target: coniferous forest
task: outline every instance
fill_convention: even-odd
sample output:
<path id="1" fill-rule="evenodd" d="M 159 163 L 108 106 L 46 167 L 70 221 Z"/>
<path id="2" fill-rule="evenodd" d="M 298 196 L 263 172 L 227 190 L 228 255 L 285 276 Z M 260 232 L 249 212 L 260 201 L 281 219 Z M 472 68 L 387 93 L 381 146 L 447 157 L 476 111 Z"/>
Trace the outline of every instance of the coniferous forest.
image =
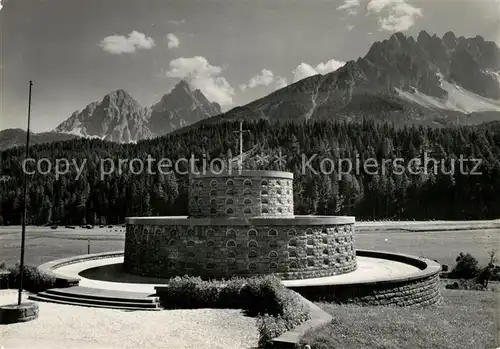
<path id="1" fill-rule="evenodd" d="M 474 127 L 436 128 L 414 127 L 397 128 L 388 124 L 319 122 L 302 124 L 271 124 L 261 122 L 244 124 L 244 128 L 251 132 L 244 135 L 244 150 L 249 151 L 244 163 L 245 169 L 270 169 L 294 172 L 294 196 L 295 214 L 342 215 L 355 215 L 358 220 L 399 219 L 411 220 L 446 219 L 454 220 L 499 218 L 500 214 L 500 122 Z M 52 172 L 46 175 L 38 173 L 29 176 L 28 198 L 28 224 L 122 224 L 127 216 L 163 215 L 187 215 L 187 175 L 170 173 L 166 174 L 141 172 L 134 165 L 132 174 L 127 165 L 121 174 L 116 171 L 102 178 L 101 164 L 103 159 L 112 159 L 117 168 L 119 159 L 140 159 L 145 162 L 148 156 L 157 160 L 168 157 L 173 163 L 177 159 L 194 157 L 198 159 L 232 158 L 239 154 L 238 137 L 233 133 L 239 126 L 236 122 L 195 127 L 162 137 L 133 144 L 119 144 L 88 139 L 80 139 L 36 145 L 30 148 L 30 156 L 36 160 L 47 158 L 54 164 L 55 160 L 64 158 L 79 164 L 86 161 L 82 174 L 77 180 L 74 167 L 67 174 L 58 178 Z M 0 151 L 0 225 L 21 224 L 23 196 L 23 173 L 24 147 Z M 354 167 L 352 171 L 339 171 L 338 165 L 341 158 L 343 163 L 350 160 Z M 373 164 L 375 160 L 380 166 L 356 169 L 356 164 L 364 164 L 369 160 Z M 411 167 L 412 171 L 400 171 L 393 165 L 398 162 Z M 441 161 L 435 169 L 432 162 L 426 163 L 425 158 Z M 458 159 L 479 159 L 466 162 L 460 167 Z M 304 168 L 304 160 L 315 158 Z M 273 161 L 280 153 L 282 161 Z M 181 170 L 187 170 L 186 164 L 181 164 Z M 28 168 L 31 172 L 35 166 L 31 163 Z M 455 161 L 454 172 L 451 164 Z"/>

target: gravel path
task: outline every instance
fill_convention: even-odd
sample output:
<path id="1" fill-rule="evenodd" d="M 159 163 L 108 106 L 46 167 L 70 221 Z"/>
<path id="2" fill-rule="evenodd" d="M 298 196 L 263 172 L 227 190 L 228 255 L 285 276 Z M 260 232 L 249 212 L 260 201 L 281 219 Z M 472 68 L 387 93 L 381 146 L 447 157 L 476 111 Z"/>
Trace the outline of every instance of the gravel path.
<path id="1" fill-rule="evenodd" d="M 0 349 L 95 349 L 136 348 L 147 349 L 159 348 L 178 349 L 198 348 L 209 349 L 235 349 L 256 347 L 258 336 L 255 319 L 243 316 L 239 310 L 200 309 L 196 310 L 168 310 L 155 312 L 141 311 L 134 312 L 53 304 L 39 302 L 40 313 L 39 318 L 31 322 L 8 325 L 0 325 Z M 0 295 L 0 304 L 8 304 L 17 302 L 16 290 L 1 290 Z"/>

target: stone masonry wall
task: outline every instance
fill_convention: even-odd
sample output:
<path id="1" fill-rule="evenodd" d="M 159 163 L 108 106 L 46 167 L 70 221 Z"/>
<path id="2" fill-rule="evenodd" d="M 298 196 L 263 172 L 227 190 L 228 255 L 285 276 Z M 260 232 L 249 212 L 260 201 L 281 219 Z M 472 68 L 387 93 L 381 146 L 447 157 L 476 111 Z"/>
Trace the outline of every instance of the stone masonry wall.
<path id="1" fill-rule="evenodd" d="M 372 306 L 377 305 L 412 306 L 426 306 L 438 303 L 441 299 L 439 287 L 439 271 L 431 275 L 422 276 L 421 278 L 404 280 L 396 280 L 388 282 L 378 283 L 371 283 L 355 285 L 343 285 L 307 287 L 289 287 L 293 290 L 299 293 L 311 301 L 323 301 L 339 303 L 347 303 Z"/>
<path id="2" fill-rule="evenodd" d="M 270 176 L 249 176 L 236 174 L 231 177 L 215 177 L 207 176 L 190 178 L 189 195 L 189 214 L 194 217 L 216 217 L 269 216 L 293 216 L 293 179 Z"/>
<path id="3" fill-rule="evenodd" d="M 206 277 L 224 277 L 276 273 L 284 279 L 297 279 L 336 275 L 353 271 L 357 268 L 353 224 L 321 226 L 316 227 L 294 226 L 292 217 L 290 225 L 276 226 L 233 226 L 229 225 L 209 226 L 189 226 L 185 225 L 173 226 L 161 225 L 157 226 L 128 224 L 126 234 L 124 261 L 125 268 L 128 272 L 139 275 L 166 278 L 184 274 Z"/>

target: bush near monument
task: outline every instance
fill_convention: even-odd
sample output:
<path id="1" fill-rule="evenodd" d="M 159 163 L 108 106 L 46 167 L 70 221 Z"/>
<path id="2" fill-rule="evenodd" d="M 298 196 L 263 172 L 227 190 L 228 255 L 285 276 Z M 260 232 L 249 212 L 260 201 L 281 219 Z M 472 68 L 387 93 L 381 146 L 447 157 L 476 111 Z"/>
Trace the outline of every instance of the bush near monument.
<path id="1" fill-rule="evenodd" d="M 454 279 L 471 279 L 475 277 L 479 274 L 480 270 L 477 259 L 473 257 L 470 253 L 460 253 L 456 260 L 456 264 L 453 268 L 451 272 L 449 273 L 448 277 Z"/>
<path id="2" fill-rule="evenodd" d="M 23 271 L 23 289 L 30 292 L 35 293 L 46 291 L 47 289 L 56 288 L 56 277 L 53 276 L 39 270 L 35 267 L 31 266 L 24 266 Z M 20 268 L 17 263 L 16 266 L 9 269 L 10 273 L 9 282 L 9 288 L 15 288 L 19 287 L 20 279 Z"/>
<path id="3" fill-rule="evenodd" d="M 9 288 L 10 280 L 10 271 L 8 270 L 7 269 L 5 261 L 1 261 L 3 262 L 0 262 L 0 289 L 5 289 Z"/>
<path id="4" fill-rule="evenodd" d="M 495 255 L 495 251 L 490 251 L 490 261 L 485 267 L 481 268 L 478 263 L 477 259 L 469 253 L 460 253 L 456 260 L 456 264 L 450 273 L 445 276 L 450 279 L 458 279 L 460 280 L 447 284 L 445 288 L 450 289 L 475 290 L 488 290 L 488 281 L 500 281 L 500 266 L 495 264 L 497 260 Z"/>
<path id="5" fill-rule="evenodd" d="M 287 289 L 281 284 L 280 279 L 274 276 L 254 277 L 246 279 L 240 278 L 218 281 L 205 281 L 198 277 L 183 276 L 171 279 L 167 287 L 156 290 L 163 307 L 171 309 L 188 308 L 230 308 L 243 309 L 249 316 L 258 316 L 259 340 L 259 347 L 266 347 L 272 345 L 271 340 L 309 319 L 309 310 L 296 293 Z"/>

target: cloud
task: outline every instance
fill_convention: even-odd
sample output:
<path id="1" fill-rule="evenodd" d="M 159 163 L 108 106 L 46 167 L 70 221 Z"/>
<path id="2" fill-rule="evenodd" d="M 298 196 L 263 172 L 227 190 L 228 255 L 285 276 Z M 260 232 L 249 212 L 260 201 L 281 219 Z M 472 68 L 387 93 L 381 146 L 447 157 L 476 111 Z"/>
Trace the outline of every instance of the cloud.
<path id="1" fill-rule="evenodd" d="M 293 83 L 303 79 L 314 75 L 321 74 L 326 74 L 334 71 L 338 69 L 346 63 L 342 61 L 338 61 L 334 59 L 330 59 L 330 60 L 324 63 L 320 63 L 314 68 L 310 65 L 306 63 L 302 62 L 293 72 Z"/>
<path id="2" fill-rule="evenodd" d="M 337 10 L 346 10 L 351 9 L 355 7 L 359 7 L 360 5 L 360 4 L 359 0 L 345 0 L 343 4 L 337 7 Z"/>
<path id="3" fill-rule="evenodd" d="M 194 87 L 201 90 L 202 92 L 210 101 L 219 103 L 222 106 L 229 106 L 233 104 L 232 96 L 236 93 L 224 76 L 220 76 L 222 71 L 221 67 L 211 65 L 205 57 L 199 56 L 187 58 L 183 57 L 172 60 L 169 64 L 169 69 L 166 73 L 166 77 L 185 79 Z"/>
<path id="4" fill-rule="evenodd" d="M 293 72 L 293 82 L 296 82 L 310 76 L 317 75 L 318 73 L 312 66 L 306 63 L 302 62 Z"/>
<path id="5" fill-rule="evenodd" d="M 418 17 L 422 17 L 422 13 L 421 9 L 408 4 L 403 0 L 370 0 L 367 5 L 367 11 L 370 13 L 381 14 L 379 21 L 380 30 L 395 32 L 393 31 L 405 31 L 412 27 Z"/>
<path id="6" fill-rule="evenodd" d="M 368 0 L 366 3 L 366 10 L 368 14 L 376 14 L 379 18 L 379 29 L 387 31 L 405 31 L 412 27 L 418 17 L 422 17 L 422 10 L 407 3 L 406 0 Z M 353 16 L 357 14 L 361 4 L 361 0 L 344 0 L 343 4 L 337 7 L 337 10 L 344 11 Z"/>
<path id="7" fill-rule="evenodd" d="M 334 71 L 345 65 L 346 62 L 340 61 L 338 61 L 334 59 L 331 59 L 325 63 L 321 63 L 317 65 L 316 69 L 319 73 L 324 74 L 326 74 Z"/>
<path id="8" fill-rule="evenodd" d="M 337 10 L 340 11 L 345 11 L 350 15 L 352 16 L 357 15 L 357 9 L 360 5 L 360 1 L 358 0 L 345 0 L 343 4 L 337 7 Z"/>
<path id="9" fill-rule="evenodd" d="M 178 37 L 172 33 L 170 33 L 166 35 L 166 37 L 168 41 L 167 46 L 168 44 L 168 48 L 178 48 L 180 45 L 180 41 Z"/>
<path id="10" fill-rule="evenodd" d="M 149 49 L 154 48 L 155 44 L 154 40 L 150 37 L 148 37 L 144 34 L 136 31 L 132 31 L 127 37 L 122 35 L 115 35 L 109 36 L 103 39 L 100 43 L 100 47 L 105 51 L 112 54 L 134 53 L 137 49 Z"/>
<path id="11" fill-rule="evenodd" d="M 268 86 L 275 80 L 273 72 L 267 69 L 262 69 L 262 71 L 257 75 L 253 77 L 249 80 L 248 84 L 242 84 L 239 86 L 241 90 L 245 91 L 248 88 L 254 88 L 258 86 Z"/>
<path id="12" fill-rule="evenodd" d="M 259 74 L 251 78 L 247 84 L 240 84 L 239 87 L 242 91 L 246 91 L 247 89 L 251 89 L 260 86 L 269 86 L 274 83 L 274 89 L 280 89 L 288 85 L 286 78 L 281 76 L 275 76 L 271 70 L 267 69 L 262 69 Z"/>
<path id="13" fill-rule="evenodd" d="M 355 25 L 347 25 L 346 28 L 348 31 L 352 31 L 354 29 Z"/>
<path id="14" fill-rule="evenodd" d="M 274 80 L 274 77 L 273 72 L 267 69 L 263 69 L 260 75 L 255 76 L 250 79 L 248 86 L 252 88 L 262 85 L 263 86 L 267 86 L 271 84 Z"/>
<path id="15" fill-rule="evenodd" d="M 180 19 L 182 20 L 168 20 L 167 23 L 177 25 L 185 24 L 185 19 Z"/>
<path id="16" fill-rule="evenodd" d="M 275 80 L 275 85 L 276 89 L 280 89 L 286 87 L 288 85 L 287 80 L 285 77 L 277 76 Z"/>

